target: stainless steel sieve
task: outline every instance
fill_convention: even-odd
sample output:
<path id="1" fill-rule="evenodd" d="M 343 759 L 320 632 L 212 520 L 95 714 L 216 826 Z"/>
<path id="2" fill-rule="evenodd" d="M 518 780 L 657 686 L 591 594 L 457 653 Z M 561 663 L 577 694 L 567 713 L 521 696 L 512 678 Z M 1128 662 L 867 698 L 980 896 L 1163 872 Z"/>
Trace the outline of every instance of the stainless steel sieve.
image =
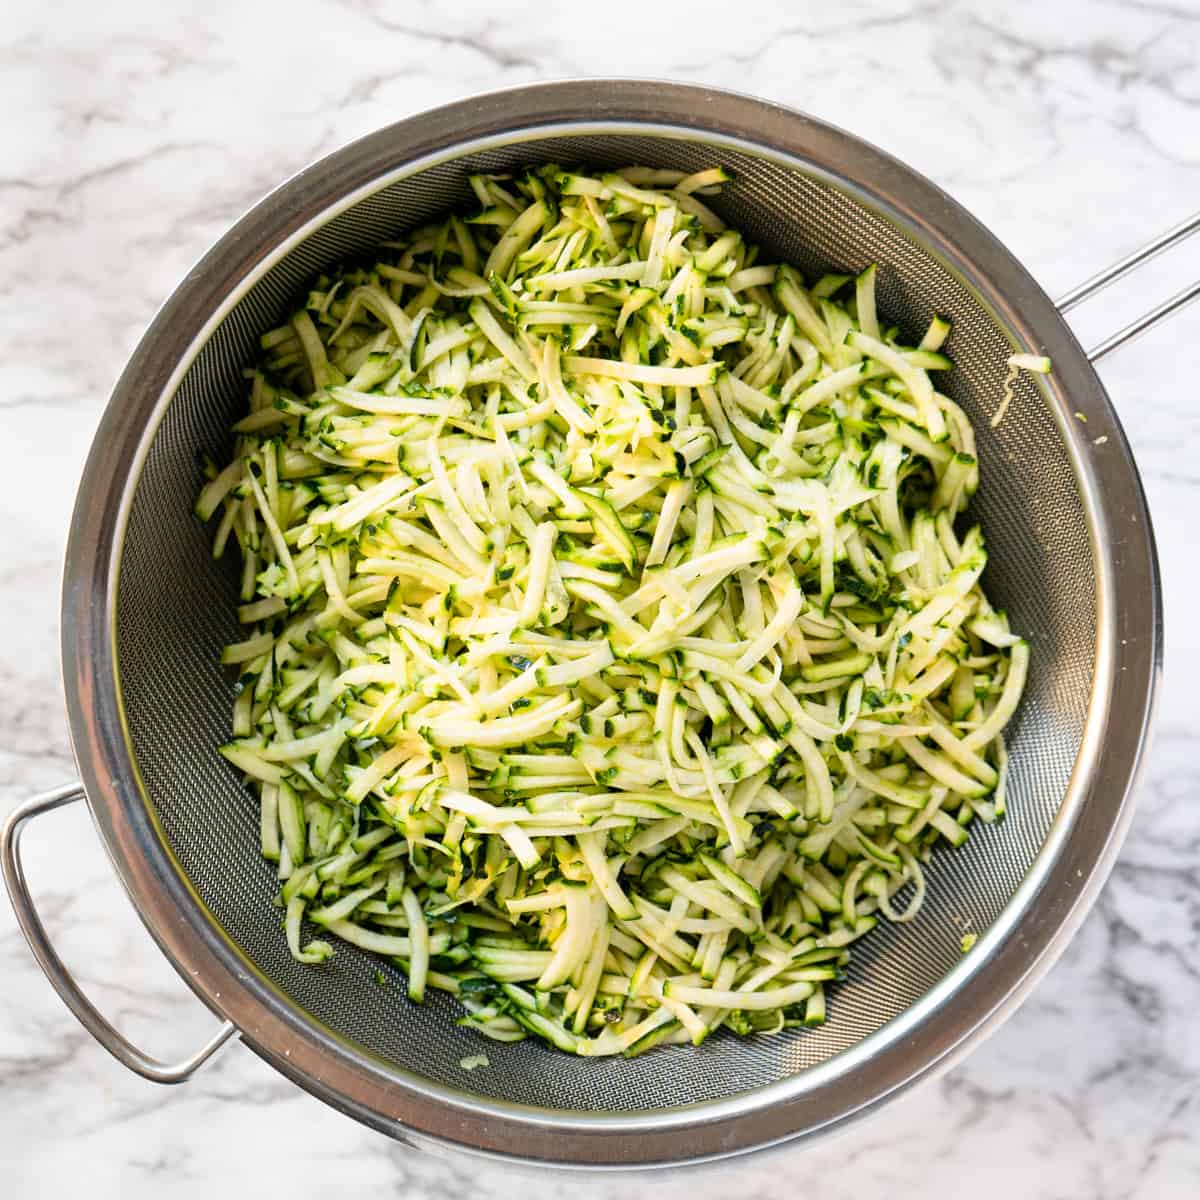
<path id="1" fill-rule="evenodd" d="M 1161 604 L 1152 530 L 1131 453 L 1100 380 L 1054 304 L 993 236 L 937 187 L 882 152 L 813 118 L 744 96 L 663 82 L 590 81 L 538 85 L 463 101 L 379 131 L 305 170 L 250 211 L 197 266 L 158 314 L 117 385 L 87 462 L 71 526 L 63 589 L 62 652 L 71 734 L 82 781 L 22 805 L 3 831 L 3 869 L 20 922 L 39 961 L 73 1012 L 121 1062 L 153 1080 L 180 1081 L 234 1035 L 306 1090 L 382 1132 L 545 1163 L 625 1167 L 710 1159 L 834 1128 L 953 1062 L 1003 1018 L 1054 960 L 1094 899 L 1125 833 L 1160 660 Z M 952 317 L 955 370 L 944 385 L 977 424 L 983 484 L 974 506 L 992 551 L 985 586 L 1032 642 L 1031 684 L 1012 731 L 1009 819 L 933 860 L 928 900 L 911 926 L 882 928 L 858 945 L 825 1027 L 748 1040 L 727 1036 L 630 1060 L 579 1060 L 532 1043 L 486 1044 L 454 1023 L 456 1004 L 440 993 L 420 1008 L 371 980 L 376 963 L 349 945 L 318 969 L 290 959 L 270 900 L 277 885 L 258 853 L 256 805 L 214 748 L 228 736 L 232 687 L 219 666 L 219 648 L 235 635 L 235 582 L 190 511 L 200 483 L 196 451 L 222 452 L 228 426 L 244 403 L 241 368 L 311 275 L 469 197 L 467 175 L 554 160 L 603 167 L 640 163 L 692 170 L 720 162 L 735 173 L 716 205 L 728 220 L 807 273 L 879 264 L 879 310 L 916 337 L 936 312 Z M 34 815 L 83 797 L 143 921 L 182 977 L 225 1024 L 188 1062 L 162 1065 L 135 1049 L 92 1007 L 55 953 L 27 893 L 18 855 L 20 829 Z M 1051 376 L 1020 380 L 1006 420 L 991 428 L 1010 353 L 1032 351 L 1054 359 Z M 1073 304 L 1200 226 L 1198 217 L 1071 293 Z M 1093 351 L 1093 360 L 1200 293 L 1194 286 Z M 491 1067 L 465 1074 L 459 1061 L 484 1047 Z M 963 931 L 982 934 L 970 955 L 959 953 Z"/>

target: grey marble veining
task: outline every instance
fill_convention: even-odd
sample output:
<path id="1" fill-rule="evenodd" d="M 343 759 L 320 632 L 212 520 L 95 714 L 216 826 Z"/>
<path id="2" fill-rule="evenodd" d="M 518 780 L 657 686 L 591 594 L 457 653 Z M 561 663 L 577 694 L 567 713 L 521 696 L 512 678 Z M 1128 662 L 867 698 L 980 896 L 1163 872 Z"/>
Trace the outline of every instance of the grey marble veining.
<path id="1" fill-rule="evenodd" d="M 142 3 L 11 6 L 0 35 L 0 423 L 7 459 L 0 486 L 0 723 L 0 811 L 72 774 L 58 675 L 56 619 L 59 567 L 75 483 L 107 392 L 157 305 L 226 226 L 281 178 L 346 141 L 402 116 L 480 89 L 573 74 L 654 74 L 740 88 L 809 110 L 879 143 L 947 187 L 1020 255 L 1053 295 L 1200 206 L 1200 4 L 1195 0 L 815 3 L 560 4 L 360 0 L 254 5 L 226 0 L 201 6 Z M 1191 370 L 1200 324 L 1196 309 L 1106 363 L 1102 373 L 1133 443 L 1150 497 L 1162 557 L 1168 636 L 1158 727 L 1131 836 L 1099 903 L 1064 957 L 1014 1017 L 965 1063 L 830 1143 L 639 1183 L 638 1190 L 663 1198 L 737 1195 L 756 1200 L 818 1192 L 826 1200 L 945 1195 L 1166 1200 L 1200 1194 L 1200 747 L 1197 514 L 1200 503 L 1200 399 Z M 6 1197 L 195 1197 L 356 1192 L 406 1197 L 561 1196 L 563 1178 L 413 1152 L 366 1131 L 309 1098 L 239 1047 L 181 1088 L 161 1089 L 128 1075 L 91 1042 L 53 995 L 0 904 L 0 1164 Z M 137 922 L 81 810 L 49 817 L 28 835 L 29 866 L 49 928 L 101 1007 L 153 1052 L 190 1050 L 212 1026 Z M 1200 273 L 1200 244 L 1162 261 L 1082 314 L 1076 326 L 1088 343 Z M 595 1177 L 569 1184 L 582 1199 L 628 1195 L 629 1181 Z"/>

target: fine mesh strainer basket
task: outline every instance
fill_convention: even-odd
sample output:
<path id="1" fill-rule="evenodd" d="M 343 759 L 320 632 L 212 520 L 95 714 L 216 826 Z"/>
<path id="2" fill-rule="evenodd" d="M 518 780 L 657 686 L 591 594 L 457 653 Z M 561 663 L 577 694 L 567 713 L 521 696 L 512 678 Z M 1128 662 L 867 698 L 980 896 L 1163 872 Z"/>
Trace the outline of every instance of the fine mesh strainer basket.
<path id="1" fill-rule="evenodd" d="M 1064 946 L 1106 876 L 1130 815 L 1128 795 L 1144 742 L 1160 655 L 1160 596 L 1149 516 L 1128 447 L 1097 375 L 1049 298 L 991 235 L 928 181 L 855 138 L 797 113 L 741 96 L 665 83 L 596 81 L 531 87 L 462 102 L 376 133 L 303 172 L 253 209 L 192 272 L 159 314 L 117 385 L 84 473 L 70 535 L 63 596 L 62 646 L 70 724 L 82 781 L 18 808 L 4 832 L 4 868 L 20 921 L 41 964 L 80 1019 L 123 1063 L 159 1082 L 182 1080 L 234 1033 L 299 1085 L 381 1131 L 543 1162 L 630 1167 L 721 1156 L 834 1127 L 950 1062 L 1004 1015 Z M 714 205 L 733 224 L 808 274 L 879 263 L 879 310 L 916 337 L 936 312 L 952 317 L 950 392 L 976 423 L 983 481 L 974 506 L 989 543 L 988 593 L 1032 643 L 1031 682 L 1012 729 L 1009 818 L 932 861 L 927 901 L 912 925 L 882 927 L 858 945 L 824 1027 L 744 1040 L 729 1035 L 628 1060 L 577 1059 L 535 1043 L 491 1044 L 456 1026 L 457 1005 L 439 992 L 420 1007 L 371 981 L 377 962 L 346 944 L 320 969 L 290 958 L 271 901 L 277 884 L 258 852 L 257 806 L 215 749 L 228 735 L 232 683 L 219 666 L 219 648 L 234 637 L 236 580 L 210 557 L 209 533 L 192 516 L 201 449 L 220 457 L 228 427 L 245 401 L 240 370 L 314 274 L 468 198 L 467 175 L 549 161 L 611 167 L 641 163 L 690 171 L 720 163 L 735 175 Z M 134 1049 L 89 1004 L 51 947 L 27 895 L 16 850 L 23 821 L 85 794 L 102 836 L 143 919 L 180 974 L 226 1024 L 191 1060 L 166 1066 Z M 1011 353 L 1049 354 L 1052 375 L 1021 379 L 1005 422 L 990 426 Z M 1200 225 L 1193 220 L 1073 294 L 1077 300 Z M 459 1061 L 484 1047 L 491 1066 L 466 1075 Z M 971 955 L 958 949 L 965 929 L 984 931 Z M 1138 329 L 1197 293 L 1194 288 L 1138 323 Z"/>

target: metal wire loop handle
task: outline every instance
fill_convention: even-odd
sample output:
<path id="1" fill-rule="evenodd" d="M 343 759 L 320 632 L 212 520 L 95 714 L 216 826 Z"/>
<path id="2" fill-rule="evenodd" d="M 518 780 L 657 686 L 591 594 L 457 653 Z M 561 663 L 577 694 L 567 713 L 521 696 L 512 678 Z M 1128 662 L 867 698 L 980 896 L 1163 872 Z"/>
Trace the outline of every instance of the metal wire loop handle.
<path id="1" fill-rule="evenodd" d="M 1200 231 L 1200 211 L 1087 280 L 1055 301 L 1060 310 L 1065 313 L 1092 298 L 1113 283 Z M 1089 360 L 1095 363 L 1200 298 L 1200 280 L 1197 280 L 1092 348 L 1087 353 Z"/>
<path id="2" fill-rule="evenodd" d="M 185 1081 L 238 1032 L 233 1022 L 226 1021 L 200 1049 L 187 1058 L 174 1063 L 164 1063 L 146 1054 L 131 1043 L 103 1016 L 83 993 L 74 977 L 55 950 L 35 907 L 26 882 L 19 850 L 21 833 L 25 823 L 33 818 L 84 798 L 85 794 L 82 784 L 75 782 L 34 797 L 17 807 L 10 815 L 0 833 L 0 861 L 6 886 L 19 924 L 32 951 L 50 983 L 77 1018 L 105 1049 L 127 1068 L 153 1082 L 172 1084 Z"/>

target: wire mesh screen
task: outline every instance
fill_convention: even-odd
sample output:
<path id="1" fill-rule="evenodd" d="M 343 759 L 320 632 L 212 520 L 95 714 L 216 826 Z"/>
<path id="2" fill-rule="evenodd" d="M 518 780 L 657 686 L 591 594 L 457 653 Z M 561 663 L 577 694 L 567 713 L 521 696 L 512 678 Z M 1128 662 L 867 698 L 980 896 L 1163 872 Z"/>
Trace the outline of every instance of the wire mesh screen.
<path id="1" fill-rule="evenodd" d="M 118 650 L 125 710 L 137 763 L 171 849 L 216 922 L 298 1010 L 378 1058 L 446 1085 L 503 1100 L 569 1110 L 644 1111 L 729 1096 L 800 1072 L 855 1044 L 917 1001 L 958 962 L 962 933 L 987 930 L 1030 868 L 1060 802 L 1079 746 L 1089 692 L 1095 636 L 1094 578 L 1087 528 L 1072 470 L 1045 400 L 1034 384 L 1020 381 L 1007 419 L 994 431 L 987 420 L 1000 400 L 1010 340 L 963 285 L 901 231 L 826 184 L 746 154 L 656 135 L 589 135 L 529 142 L 435 166 L 377 192 L 331 220 L 262 277 L 229 314 L 191 365 L 157 432 L 135 493 L 118 580 Z M 984 587 L 1032 644 L 1031 682 L 1012 731 L 1009 818 L 998 826 L 977 827 L 964 849 L 938 851 L 928 873 L 929 897 L 912 925 L 880 927 L 855 947 L 847 980 L 833 988 L 825 1026 L 746 1040 L 722 1032 L 700 1047 L 665 1048 L 633 1060 L 580 1060 L 531 1042 L 495 1045 L 454 1024 L 459 1008 L 440 992 L 418 1007 L 407 1002 L 399 973 L 385 965 L 386 985 L 375 982 L 379 961 L 347 945 L 323 966 L 302 966 L 289 956 L 272 898 L 278 888 L 271 867 L 259 857 L 257 801 L 215 750 L 229 735 L 233 680 L 219 665 L 220 647 L 236 637 L 236 564 L 212 562 L 209 533 L 191 514 L 201 480 L 196 453 L 226 454 L 228 427 L 247 403 L 240 369 L 255 357 L 258 335 L 280 321 L 314 274 L 469 198 L 469 172 L 512 169 L 548 160 L 603 168 L 638 163 L 693 171 L 720 161 L 735 177 L 713 206 L 775 256 L 813 274 L 879 264 L 878 301 L 881 314 L 916 339 L 936 312 L 951 316 L 954 372 L 939 381 L 975 421 L 983 482 L 973 507 L 992 552 Z M 465 1078 L 459 1059 L 485 1048 L 492 1066 Z"/>

